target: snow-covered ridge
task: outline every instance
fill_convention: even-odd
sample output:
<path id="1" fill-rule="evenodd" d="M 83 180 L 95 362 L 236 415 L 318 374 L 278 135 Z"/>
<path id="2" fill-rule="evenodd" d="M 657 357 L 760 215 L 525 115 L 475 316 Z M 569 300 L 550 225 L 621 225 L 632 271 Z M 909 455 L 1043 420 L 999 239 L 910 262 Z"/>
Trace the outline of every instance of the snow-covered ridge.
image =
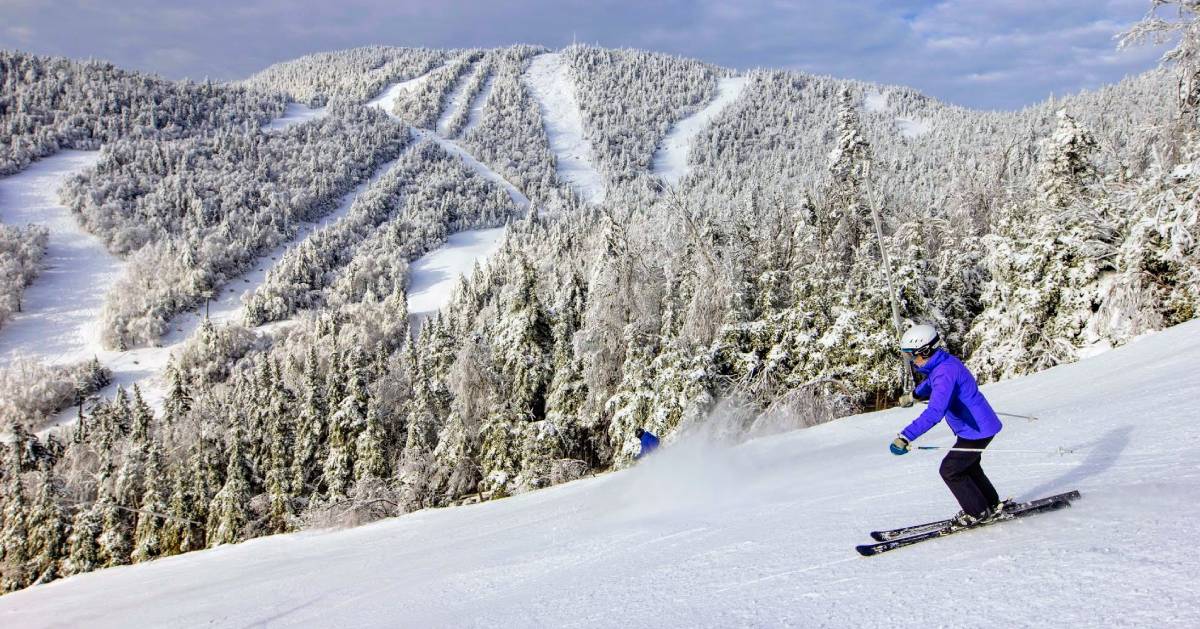
<path id="1" fill-rule="evenodd" d="M 575 85 L 570 75 L 570 67 L 561 53 L 544 53 L 533 58 L 523 76 L 527 85 L 540 105 L 543 122 L 550 146 L 556 157 L 558 175 L 567 182 L 587 201 L 594 203 L 602 203 L 606 194 L 604 179 L 595 168 L 590 144 L 585 137 L 582 114 L 575 96 Z"/>
<path id="2" fill-rule="evenodd" d="M 473 506 L 419 512 L 351 530 L 279 535 L 200 552 L 76 576 L 0 597 L 0 624 L 7 626 L 323 626 L 334 616 L 344 626 L 391 626 L 399 619 L 414 626 L 611 626 L 615 613 L 659 626 L 702 627 L 812 625 L 885 627 L 1004 626 L 1195 626 L 1200 620 L 1192 576 L 1200 572 L 1200 557 L 1175 547 L 1200 533 L 1200 526 L 1180 508 L 1200 499 L 1192 450 L 1200 435 L 1192 406 L 1200 391 L 1193 367 L 1200 359 L 1200 321 L 1192 321 L 1097 357 L 983 388 L 997 409 L 1036 415 L 1037 421 L 1009 420 L 983 464 L 1001 492 L 1021 499 L 1078 488 L 1083 497 L 1070 509 L 945 538 L 875 558 L 860 558 L 852 549 L 871 529 L 945 516 L 957 508 L 937 475 L 938 455 L 922 452 L 894 458 L 885 444 L 917 411 L 905 408 L 863 415 L 730 448 L 675 442 L 637 468 Z M 1075 455 L 1004 453 L 1001 449 L 1053 451 L 1058 445 L 1074 449 Z M 921 444 L 951 444 L 947 429 L 938 426 Z"/>
<path id="3" fill-rule="evenodd" d="M 100 240 L 83 230 L 70 210 L 58 201 L 58 190 L 67 178 L 95 165 L 99 158 L 99 151 L 73 151 L 67 150 L 39 160 L 20 173 L 0 179 L 0 223 L 19 226 L 38 223 L 49 228 L 49 241 L 41 272 L 24 292 L 22 312 L 17 314 L 0 329 L 0 364 L 6 364 L 16 354 L 38 357 L 51 364 L 67 364 L 90 359 L 102 349 L 96 327 L 108 287 L 122 274 L 123 262 L 108 252 Z"/>
<path id="4" fill-rule="evenodd" d="M 724 77 L 718 81 L 717 94 L 713 100 L 694 114 L 676 123 L 664 138 L 653 158 L 651 172 L 671 186 L 677 186 L 689 170 L 688 158 L 695 136 L 711 123 L 721 112 L 738 99 L 747 84 L 747 77 Z"/>

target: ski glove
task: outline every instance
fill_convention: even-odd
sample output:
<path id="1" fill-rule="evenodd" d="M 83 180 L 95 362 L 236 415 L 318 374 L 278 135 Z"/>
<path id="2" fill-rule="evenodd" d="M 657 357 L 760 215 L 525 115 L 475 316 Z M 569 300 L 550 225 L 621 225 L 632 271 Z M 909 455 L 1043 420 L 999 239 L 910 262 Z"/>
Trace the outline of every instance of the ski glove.
<path id="1" fill-rule="evenodd" d="M 901 407 L 908 408 L 914 405 L 915 399 L 912 394 L 905 394 L 899 398 L 899 404 Z"/>
<path id="2" fill-rule="evenodd" d="M 895 455 L 902 455 L 907 454 L 910 450 L 910 442 L 903 435 L 898 435 L 896 439 L 890 444 L 890 451 Z"/>

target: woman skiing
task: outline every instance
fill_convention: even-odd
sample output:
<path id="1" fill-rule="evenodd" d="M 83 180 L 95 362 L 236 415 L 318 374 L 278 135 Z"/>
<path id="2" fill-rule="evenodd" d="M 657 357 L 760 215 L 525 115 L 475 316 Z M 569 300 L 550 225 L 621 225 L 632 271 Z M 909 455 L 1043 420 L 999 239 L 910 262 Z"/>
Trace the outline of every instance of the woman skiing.
<path id="1" fill-rule="evenodd" d="M 940 474 L 962 508 L 953 521 L 958 526 L 970 526 L 999 515 L 1005 507 L 981 466 L 981 450 L 985 449 L 1002 427 L 1000 420 L 978 388 L 975 378 L 960 360 L 938 346 L 940 340 L 936 329 L 929 325 L 915 325 L 902 336 L 901 351 L 910 354 L 918 372 L 927 377 L 911 394 L 901 399 L 902 406 L 912 406 L 913 398 L 929 400 L 928 407 L 898 435 L 890 447 L 893 454 L 902 455 L 910 451 L 910 444 L 944 418 L 957 437 L 954 447 L 943 460 L 940 467 Z"/>

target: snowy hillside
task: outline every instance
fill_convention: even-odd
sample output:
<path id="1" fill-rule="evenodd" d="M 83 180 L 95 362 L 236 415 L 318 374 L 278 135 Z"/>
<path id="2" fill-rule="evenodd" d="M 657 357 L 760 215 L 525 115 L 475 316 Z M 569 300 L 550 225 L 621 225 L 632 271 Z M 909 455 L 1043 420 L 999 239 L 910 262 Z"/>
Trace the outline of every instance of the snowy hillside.
<path id="1" fill-rule="evenodd" d="M 984 388 L 998 409 L 1037 416 L 1037 421 L 1010 419 L 983 463 L 1001 491 L 1023 499 L 1074 488 L 1084 495 L 1073 508 L 950 537 L 875 558 L 861 558 L 852 549 L 872 528 L 916 522 L 954 512 L 954 502 L 937 477 L 938 455 L 917 452 L 901 458 L 888 454 L 887 441 L 916 411 L 899 409 L 854 417 L 729 448 L 682 440 L 636 468 L 500 501 L 453 509 L 428 510 L 346 531 L 291 534 L 71 578 L 0 597 L 0 624 L 16 627 L 234 626 L 626 626 L 630 627 L 831 626 L 1195 626 L 1200 616 L 1193 578 L 1200 570 L 1200 559 L 1173 546 L 1200 533 L 1186 506 L 1200 499 L 1200 483 L 1192 451 L 1200 436 L 1193 405 L 1200 393 L 1200 321 L 1147 337 L 1100 357 Z M 1069 447 L 1073 455 L 1004 453 L 1003 449 L 1051 451 Z M 923 442 L 946 445 L 949 432 L 938 426 Z"/>
<path id="2" fill-rule="evenodd" d="M 1042 417 L 1009 422 L 1008 449 L 1077 449 L 1066 458 L 995 452 L 997 478 L 1021 498 L 1079 483 L 1085 495 L 1077 510 L 973 535 L 975 539 L 1034 539 L 1051 521 L 1070 524 L 1050 548 L 1073 549 L 1092 533 L 1077 512 L 1094 509 L 1122 530 L 1114 505 L 1123 500 L 1156 499 L 1135 489 L 1135 470 L 1172 491 L 1148 430 L 1187 444 L 1183 405 L 1189 397 L 1154 397 L 1164 381 L 1183 391 L 1200 311 L 1200 56 L 1087 93 L 1056 98 L 1013 112 L 974 111 L 938 102 L 911 89 L 765 68 L 744 73 L 654 51 L 525 45 L 447 50 L 377 46 L 310 55 L 262 70 L 239 85 L 170 84 L 95 64 L 0 53 L 0 69 L 16 68 L 0 99 L 15 99 L 37 116 L 0 114 L 0 593 L 73 578 L 2 602 L 178 569 L 180 584 L 210 576 L 225 556 L 239 557 L 214 599 L 176 600 L 161 594 L 162 614 L 195 605 L 197 622 L 230 597 L 275 601 L 280 623 L 341 603 L 366 624 L 401 605 L 417 624 L 518 622 L 529 601 L 548 600 L 526 623 L 602 625 L 615 607 L 647 619 L 652 599 L 679 611 L 664 615 L 681 624 L 886 624 L 898 618 L 961 625 L 945 599 L 919 600 L 897 584 L 932 580 L 882 557 L 868 570 L 846 558 L 868 529 L 938 516 L 954 510 L 926 453 L 894 460 L 885 446 L 909 412 L 861 414 L 893 406 L 912 385 L 897 366 L 896 326 L 928 323 L 992 390 L 1003 410 Z M 681 435 L 700 429 L 728 440 L 834 423 L 736 448 L 687 445 Z M 360 570 L 392 580 L 398 593 L 296 599 L 361 588 Z M 639 427 L 673 444 L 661 458 L 633 467 Z M 983 547 L 1000 576 L 1029 570 L 998 544 Z M 1098 547 L 1140 561 L 1117 537 L 1096 532 Z M 1049 566 L 1045 546 L 1016 544 L 1015 556 Z M 415 514 L 355 532 L 301 532 Z M 1163 580 L 1175 568 L 1164 555 L 1138 565 Z M 890 604 L 891 615 L 854 615 L 865 599 Z M 224 622 L 274 617 L 233 604 Z M 288 575 L 278 586 L 255 584 L 263 573 Z M 784 616 L 799 608 L 835 616 Z M 1141 404 L 1154 417 L 1124 418 Z"/>

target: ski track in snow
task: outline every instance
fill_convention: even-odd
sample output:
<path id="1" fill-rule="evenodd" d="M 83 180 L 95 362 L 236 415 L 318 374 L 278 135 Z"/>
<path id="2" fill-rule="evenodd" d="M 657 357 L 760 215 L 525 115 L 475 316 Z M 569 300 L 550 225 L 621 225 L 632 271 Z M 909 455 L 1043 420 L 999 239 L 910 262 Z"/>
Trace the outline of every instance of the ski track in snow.
<path id="1" fill-rule="evenodd" d="M 301 103 L 289 102 L 283 115 L 262 126 L 262 130 L 267 132 L 285 129 L 294 125 L 325 117 L 328 113 L 326 107 L 313 108 Z"/>
<path id="2" fill-rule="evenodd" d="M 437 121 L 435 127 L 438 134 L 444 137 L 450 137 L 449 124 L 454 116 L 465 107 L 469 107 L 470 103 L 467 97 L 466 90 L 476 71 L 483 71 L 483 66 L 477 61 L 462 73 L 446 98 L 446 104 Z"/>
<path id="3" fill-rule="evenodd" d="M 938 476 L 939 454 L 917 451 L 901 458 L 889 454 L 886 444 L 920 409 L 890 409 L 757 440 L 732 448 L 678 440 L 634 468 L 484 504 L 423 511 L 348 530 L 300 532 L 80 575 L 0 597 L 0 625 L 17 627 L 244 626 L 316 627 L 330 624 L 361 627 L 408 626 L 915 627 L 1074 626 L 1200 626 L 1200 601 L 1194 587 L 1200 556 L 1179 547 L 1200 534 L 1200 526 L 1187 506 L 1200 500 L 1200 470 L 1193 460 L 1200 433 L 1193 402 L 1200 396 L 1200 321 L 1192 321 L 1090 359 L 983 388 L 997 410 L 1037 414 L 1039 421 L 1009 420 L 982 463 L 1002 494 L 1026 499 L 1078 488 L 1083 495 L 1071 508 L 940 539 L 872 558 L 860 558 L 853 549 L 873 529 L 921 522 L 951 514 L 958 508 Z M 1001 449 L 1053 450 L 1060 445 L 1076 449 L 1073 455 L 1001 453 Z M 953 443 L 943 424 L 921 440 L 921 445 Z"/>
<path id="4" fill-rule="evenodd" d="M 7 364 L 17 355 L 33 356 L 51 364 L 67 364 L 90 359 L 101 351 L 97 323 L 106 291 L 122 273 L 124 262 L 108 252 L 99 239 L 83 230 L 71 211 L 59 202 L 58 191 L 67 178 L 95 165 L 101 152 L 64 150 L 36 162 L 20 173 L 0 179 L 0 223 L 16 226 L 38 224 L 49 228 L 49 240 L 41 271 L 23 293 L 22 310 L 0 328 L 0 364 Z"/>
<path id="5" fill-rule="evenodd" d="M 584 134 L 583 118 L 575 94 L 576 87 L 570 75 L 570 66 L 560 53 L 544 53 L 533 58 L 523 76 L 535 99 L 539 102 L 544 126 L 551 148 L 557 159 L 557 172 L 560 178 L 567 182 L 588 202 L 599 203 L 604 200 L 606 192 L 604 179 L 596 170 L 593 164 L 592 149 Z"/>
<path id="6" fill-rule="evenodd" d="M 717 94 L 711 102 L 694 114 L 676 123 L 664 138 L 652 161 L 651 172 L 671 186 L 676 187 L 689 170 L 688 159 L 695 137 L 704 129 L 723 111 L 740 97 L 748 82 L 747 77 L 728 77 L 719 79 Z"/>

